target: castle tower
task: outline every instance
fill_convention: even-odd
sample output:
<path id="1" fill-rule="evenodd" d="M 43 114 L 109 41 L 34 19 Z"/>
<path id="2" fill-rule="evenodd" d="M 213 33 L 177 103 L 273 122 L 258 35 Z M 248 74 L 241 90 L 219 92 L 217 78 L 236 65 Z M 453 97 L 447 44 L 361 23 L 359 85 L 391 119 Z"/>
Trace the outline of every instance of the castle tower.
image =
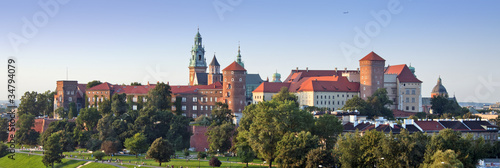
<path id="1" fill-rule="evenodd" d="M 192 47 L 191 54 L 192 56 L 190 60 L 189 67 L 189 85 L 194 85 L 194 78 L 197 72 L 198 73 L 206 73 L 207 66 L 206 64 L 206 60 L 204 56 L 205 50 L 204 51 L 204 46 L 202 46 L 202 39 L 198 28 L 198 31 L 194 39 L 194 46 Z"/>
<path id="2" fill-rule="evenodd" d="M 69 104 L 72 102 L 77 103 L 77 95 L 78 85 L 77 81 L 59 80 L 61 81 L 57 81 L 56 93 L 54 96 L 54 118 L 59 118 L 58 114 L 56 113 L 55 112 L 57 108 L 62 107 L 65 109 L 63 110 L 69 110 Z"/>
<path id="3" fill-rule="evenodd" d="M 359 59 L 360 67 L 360 93 L 361 98 L 365 100 L 374 93 L 377 89 L 385 87 L 384 86 L 384 76 L 385 60 L 381 57 L 372 51 L 372 52 L 367 55 L 360 60 Z"/>
<path id="4" fill-rule="evenodd" d="M 244 68 L 244 64 L 241 58 L 240 50 L 240 46 L 238 46 L 238 54 L 236 60 L 236 62 Z"/>
<path id="5" fill-rule="evenodd" d="M 281 75 L 277 72 L 275 72 L 272 76 L 272 81 L 270 82 L 282 82 L 281 79 Z"/>
<path id="6" fill-rule="evenodd" d="M 439 96 L 443 96 L 448 97 L 448 94 L 446 89 L 442 84 L 441 78 L 439 76 L 437 83 L 433 89 L 431 93 L 431 97 Z"/>
<path id="7" fill-rule="evenodd" d="M 209 65 L 209 71 L 207 77 L 208 75 L 207 83 L 208 85 L 212 84 L 216 82 L 220 82 L 222 79 L 222 75 L 220 73 L 220 65 L 217 60 L 215 54 L 210 64 Z"/>
<path id="8" fill-rule="evenodd" d="M 237 116 L 242 113 L 246 103 L 246 71 L 241 65 L 234 61 L 234 62 L 221 71 L 223 71 L 223 96 L 224 102 L 228 104 L 229 109 Z"/>

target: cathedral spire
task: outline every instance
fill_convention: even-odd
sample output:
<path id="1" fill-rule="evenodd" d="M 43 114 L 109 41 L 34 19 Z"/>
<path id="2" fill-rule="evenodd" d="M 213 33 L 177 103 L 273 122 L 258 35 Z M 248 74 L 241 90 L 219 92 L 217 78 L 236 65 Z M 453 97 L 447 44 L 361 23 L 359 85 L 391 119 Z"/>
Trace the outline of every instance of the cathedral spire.
<path id="1" fill-rule="evenodd" d="M 239 41 L 238 44 L 238 52 L 236 60 L 236 62 L 242 66 L 243 68 L 244 66 L 244 64 L 241 58 L 240 43 Z"/>

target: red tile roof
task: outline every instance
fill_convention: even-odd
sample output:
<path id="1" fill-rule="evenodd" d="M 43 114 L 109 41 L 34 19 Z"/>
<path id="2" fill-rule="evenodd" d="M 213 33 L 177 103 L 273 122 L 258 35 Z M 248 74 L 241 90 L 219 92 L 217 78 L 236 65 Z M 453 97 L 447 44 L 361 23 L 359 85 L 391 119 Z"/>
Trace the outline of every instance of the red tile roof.
<path id="1" fill-rule="evenodd" d="M 150 89 L 154 88 L 157 85 L 142 85 L 138 86 L 124 85 L 113 85 L 114 93 L 119 94 L 126 93 L 124 94 L 131 95 L 147 95 Z"/>
<path id="2" fill-rule="evenodd" d="M 385 61 L 385 59 L 384 59 L 372 51 L 373 52 L 371 52 L 360 60 L 361 61 Z"/>
<path id="3" fill-rule="evenodd" d="M 282 89 L 280 88 L 285 87 L 290 88 L 290 84 L 292 83 L 288 83 L 270 82 L 264 82 L 260 84 L 253 92 L 264 92 L 273 93 L 277 93 Z"/>
<path id="4" fill-rule="evenodd" d="M 174 86 L 176 85 L 171 86 L 171 90 L 173 94 L 181 94 L 192 93 L 196 93 L 199 91 L 197 90 L 210 89 L 221 89 L 222 91 L 222 83 L 220 82 L 215 82 L 215 83 L 208 85 L 198 85 L 192 86 L 182 85 Z"/>
<path id="5" fill-rule="evenodd" d="M 393 116 L 396 118 L 407 118 L 411 116 L 417 114 L 414 112 L 407 112 L 395 109 L 393 111 Z"/>
<path id="6" fill-rule="evenodd" d="M 94 91 L 101 90 L 99 91 L 104 90 L 110 90 L 112 89 L 112 85 L 110 83 L 106 82 L 104 83 L 103 83 L 88 89 L 86 89 L 90 91 Z"/>
<path id="7" fill-rule="evenodd" d="M 232 61 L 234 62 L 230 64 L 230 65 L 223 69 L 223 71 L 246 71 L 246 69 L 240 65 L 235 61 Z"/>
<path id="8" fill-rule="evenodd" d="M 326 92 L 359 92 L 359 83 L 355 82 L 349 82 L 347 78 L 346 77 L 334 76 L 329 76 L 325 77 L 313 77 L 303 78 L 304 82 L 302 82 L 299 86 L 296 91 L 305 91 Z"/>
<path id="9" fill-rule="evenodd" d="M 424 132 L 429 131 L 438 131 L 444 129 L 445 129 L 439 122 L 435 121 L 414 121 L 416 125 L 418 125 Z"/>
<path id="10" fill-rule="evenodd" d="M 422 83 L 422 81 L 421 81 L 417 78 L 415 76 L 411 71 L 406 65 L 407 64 L 402 64 L 400 65 L 395 65 L 387 67 L 386 71 L 385 69 L 385 74 L 395 74 L 399 75 L 396 77 L 398 78 L 400 82 L 405 82 L 418 83 Z"/>
<path id="11" fill-rule="evenodd" d="M 285 81 L 283 82 L 297 82 L 303 78 L 308 77 L 313 77 L 332 76 L 342 76 L 343 73 L 360 73 L 356 70 L 312 70 L 292 70 L 292 71 Z"/>

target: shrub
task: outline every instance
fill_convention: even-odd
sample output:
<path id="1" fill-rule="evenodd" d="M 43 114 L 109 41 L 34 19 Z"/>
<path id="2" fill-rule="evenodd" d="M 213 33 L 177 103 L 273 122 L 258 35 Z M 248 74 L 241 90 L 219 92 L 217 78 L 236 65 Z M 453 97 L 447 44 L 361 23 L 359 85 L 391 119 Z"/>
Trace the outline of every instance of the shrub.
<path id="1" fill-rule="evenodd" d="M 103 157 L 107 155 L 106 154 L 102 152 L 98 151 L 100 152 L 94 152 L 93 155 L 96 159 L 101 160 L 102 160 Z"/>
<path id="2" fill-rule="evenodd" d="M 213 167 L 220 167 L 222 163 L 221 162 L 217 157 L 212 157 L 209 162 L 209 165 Z"/>
<path id="3" fill-rule="evenodd" d="M 198 152 L 197 157 L 197 158 L 201 158 L 199 159 L 207 157 L 207 154 L 204 152 Z"/>

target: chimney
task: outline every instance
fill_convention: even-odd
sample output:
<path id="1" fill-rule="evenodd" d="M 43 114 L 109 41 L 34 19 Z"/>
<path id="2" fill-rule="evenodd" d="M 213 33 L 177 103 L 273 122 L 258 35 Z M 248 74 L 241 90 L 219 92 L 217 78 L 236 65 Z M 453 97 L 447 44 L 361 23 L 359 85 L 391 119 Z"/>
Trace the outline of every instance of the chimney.
<path id="1" fill-rule="evenodd" d="M 347 73 L 347 68 L 345 68 L 345 73 Z"/>
<path id="2" fill-rule="evenodd" d="M 297 68 L 296 66 L 296 72 L 300 71 L 299 70 L 298 66 Z"/>
<path id="3" fill-rule="evenodd" d="M 357 121 L 357 116 L 355 115 L 349 115 L 350 122 L 354 123 L 355 122 Z"/>
<path id="4" fill-rule="evenodd" d="M 306 72 L 308 72 L 308 67 L 306 67 Z"/>
<path id="5" fill-rule="evenodd" d="M 335 67 L 335 72 L 337 75 L 337 67 Z"/>
<path id="6" fill-rule="evenodd" d="M 357 72 L 359 73 L 360 72 L 360 68 L 357 68 Z"/>

